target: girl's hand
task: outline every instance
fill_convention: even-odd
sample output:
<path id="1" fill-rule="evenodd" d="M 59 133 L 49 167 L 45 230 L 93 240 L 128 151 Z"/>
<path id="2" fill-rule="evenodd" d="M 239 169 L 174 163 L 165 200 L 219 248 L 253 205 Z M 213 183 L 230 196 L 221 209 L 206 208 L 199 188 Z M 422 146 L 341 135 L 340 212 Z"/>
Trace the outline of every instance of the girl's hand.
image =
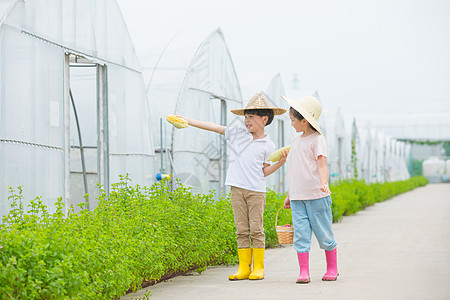
<path id="1" fill-rule="evenodd" d="M 284 201 L 284 207 L 285 209 L 289 209 L 291 208 L 289 194 Z"/>
<path id="2" fill-rule="evenodd" d="M 286 150 L 284 150 L 280 152 L 280 159 L 278 163 L 284 164 L 286 161 L 288 155 L 288 151 Z"/>
<path id="3" fill-rule="evenodd" d="M 328 183 L 325 184 L 320 187 L 320 188 L 322 192 L 329 194 L 331 194 L 331 192 L 329 188 Z"/>

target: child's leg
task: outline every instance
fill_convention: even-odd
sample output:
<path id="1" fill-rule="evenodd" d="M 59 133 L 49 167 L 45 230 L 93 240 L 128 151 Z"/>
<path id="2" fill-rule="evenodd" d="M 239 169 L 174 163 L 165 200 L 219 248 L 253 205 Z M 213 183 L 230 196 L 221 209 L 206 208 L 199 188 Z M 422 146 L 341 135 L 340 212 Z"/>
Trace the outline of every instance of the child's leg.
<path id="1" fill-rule="evenodd" d="M 263 217 L 265 206 L 265 193 L 263 192 L 246 191 L 246 199 L 248 211 L 249 224 L 250 230 L 250 234 L 253 248 L 265 248 L 265 236 L 263 224 Z"/>
<path id="2" fill-rule="evenodd" d="M 229 276 L 229 280 L 237 280 L 248 279 L 251 272 L 252 256 L 252 252 L 250 240 L 250 229 L 248 219 L 248 212 L 244 192 L 246 190 L 234 187 L 231 187 L 231 202 L 234 214 L 234 219 L 236 228 L 239 262 L 239 266 L 238 271 L 234 274 Z"/>
<path id="3" fill-rule="evenodd" d="M 249 213 L 249 217 L 250 233 L 252 242 L 253 250 L 252 249 L 253 257 L 253 272 L 249 275 L 249 279 L 255 280 L 259 280 L 264 278 L 264 263 L 265 241 L 265 237 L 263 223 L 263 215 L 265 207 L 265 193 L 263 192 L 246 191 L 246 197 L 247 205 Z"/>
<path id="4" fill-rule="evenodd" d="M 237 240 L 238 249 L 251 248 L 249 216 L 248 211 L 245 195 L 246 190 L 239 188 L 235 187 L 231 187 L 231 204 L 233 209 L 235 226 L 236 226 Z"/>
<path id="5" fill-rule="evenodd" d="M 304 200 L 292 200 L 291 203 L 292 218 L 294 230 L 294 236 L 293 240 L 294 248 L 298 253 L 310 252 L 312 230 L 309 218 L 306 204 Z"/>
<path id="6" fill-rule="evenodd" d="M 311 243 L 311 237 L 312 233 L 311 226 L 309 222 L 308 212 L 305 205 L 304 201 L 300 200 L 292 200 L 291 205 L 292 217 L 294 229 L 294 237 L 293 241 L 294 247 L 297 252 L 298 259 L 300 270 L 300 274 L 296 282 L 299 283 L 310 283 L 309 270 L 309 254 Z"/>
<path id="7" fill-rule="evenodd" d="M 312 229 L 319 243 L 321 249 L 325 250 L 327 265 L 327 271 L 321 280 L 331 281 L 336 280 L 338 275 L 337 266 L 337 243 L 334 238 L 332 227 L 331 196 L 308 201 L 311 219 L 311 223 Z"/>
<path id="8" fill-rule="evenodd" d="M 331 251 L 337 246 L 332 229 L 332 220 L 331 203 L 332 201 L 330 196 L 328 196 L 323 198 L 312 200 L 305 201 L 307 208 L 310 221 L 312 229 L 319 243 L 320 248 L 326 251 Z"/>

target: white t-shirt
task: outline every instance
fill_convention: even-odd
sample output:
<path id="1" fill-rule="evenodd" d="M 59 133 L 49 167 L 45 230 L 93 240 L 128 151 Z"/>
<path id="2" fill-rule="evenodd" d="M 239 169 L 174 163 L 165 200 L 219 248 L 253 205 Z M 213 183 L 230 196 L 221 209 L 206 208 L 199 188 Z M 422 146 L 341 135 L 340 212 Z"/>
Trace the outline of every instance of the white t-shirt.
<path id="1" fill-rule="evenodd" d="M 320 188 L 321 186 L 317 160 L 320 155 L 327 157 L 327 146 L 325 138 L 320 134 L 316 132 L 306 137 L 297 136 L 292 140 L 290 150 L 287 158 L 288 168 L 288 182 L 289 196 L 290 200 L 310 200 L 322 198 L 328 196 L 329 194 L 322 192 Z"/>
<path id="2" fill-rule="evenodd" d="M 275 148 L 274 144 L 270 139 L 268 135 L 261 139 L 253 140 L 253 136 L 245 128 L 237 127 L 227 128 L 225 130 L 225 137 L 228 141 L 230 146 L 229 163 L 225 184 L 257 192 L 266 192 L 266 182 L 263 171 L 263 164 L 268 163 L 268 158 L 271 152 L 273 152 Z"/>

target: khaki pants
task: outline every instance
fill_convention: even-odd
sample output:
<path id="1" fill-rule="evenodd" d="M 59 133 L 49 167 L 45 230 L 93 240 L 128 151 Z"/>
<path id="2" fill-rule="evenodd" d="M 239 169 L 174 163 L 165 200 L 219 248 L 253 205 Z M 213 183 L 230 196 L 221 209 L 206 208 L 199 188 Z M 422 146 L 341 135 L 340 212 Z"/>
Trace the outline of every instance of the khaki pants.
<path id="1" fill-rule="evenodd" d="M 231 204 L 233 209 L 237 238 L 237 244 L 239 249 L 246 248 L 265 248 L 265 237 L 263 223 L 263 214 L 265 207 L 265 192 L 256 192 L 232 186 L 231 189 Z"/>

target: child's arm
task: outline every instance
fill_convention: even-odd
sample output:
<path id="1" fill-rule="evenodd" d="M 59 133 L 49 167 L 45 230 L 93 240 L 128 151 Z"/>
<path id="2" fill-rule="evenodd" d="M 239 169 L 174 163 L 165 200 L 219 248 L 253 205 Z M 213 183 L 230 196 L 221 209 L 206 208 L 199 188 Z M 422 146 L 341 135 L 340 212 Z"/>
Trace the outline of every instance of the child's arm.
<path id="1" fill-rule="evenodd" d="M 325 193 L 331 193 L 329 189 L 328 182 L 328 176 L 327 163 L 327 159 L 325 156 L 319 155 L 317 160 L 318 162 L 318 169 L 320 178 L 320 182 L 321 186 L 320 189 Z"/>
<path id="2" fill-rule="evenodd" d="M 280 168 L 286 161 L 288 153 L 287 150 L 284 150 L 280 152 L 280 159 L 276 164 L 272 164 L 272 165 L 264 163 L 263 168 L 264 177 L 266 177 L 270 175 Z"/>
<path id="3" fill-rule="evenodd" d="M 189 125 L 202 129 L 218 133 L 224 135 L 225 135 L 225 126 L 219 125 L 212 122 L 206 121 L 201 121 L 181 116 L 177 116 L 182 118 L 187 121 Z"/>
<path id="4" fill-rule="evenodd" d="M 289 209 L 291 208 L 290 201 L 289 193 L 288 191 L 287 196 L 284 201 L 284 207 L 285 209 Z"/>

